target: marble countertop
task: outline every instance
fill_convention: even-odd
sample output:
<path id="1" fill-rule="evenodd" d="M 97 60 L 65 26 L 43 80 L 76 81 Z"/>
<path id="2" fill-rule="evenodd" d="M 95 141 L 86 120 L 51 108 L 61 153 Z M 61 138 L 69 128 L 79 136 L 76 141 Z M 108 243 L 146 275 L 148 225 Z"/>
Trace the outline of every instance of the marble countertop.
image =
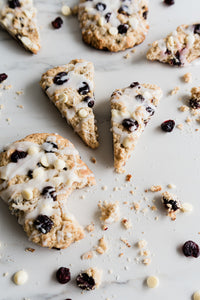
<path id="1" fill-rule="evenodd" d="M 189 95 L 191 87 L 199 85 L 200 65 L 179 69 L 156 63 L 149 62 L 144 58 L 149 43 L 156 39 L 163 37 L 179 25 L 199 22 L 200 1 L 176 0 L 176 4 L 171 7 L 164 6 L 161 0 L 151 0 L 149 18 L 150 30 L 143 44 L 135 48 L 136 52 L 132 53 L 128 50 L 122 53 L 111 53 L 98 51 L 83 44 L 78 23 L 76 17 L 63 17 L 64 23 L 60 30 L 52 30 L 51 22 L 60 12 L 63 2 L 69 5 L 77 4 L 75 0 L 70 1 L 52 0 L 45 1 L 35 0 L 35 4 L 38 10 L 38 22 L 41 28 L 42 49 L 37 55 L 33 56 L 20 47 L 6 32 L 0 29 L 0 73 L 4 72 L 8 74 L 7 84 L 12 84 L 12 90 L 1 90 L 0 104 L 5 106 L 0 112 L 0 147 L 34 132 L 56 132 L 70 139 L 79 150 L 82 158 L 94 172 L 97 180 L 97 186 L 87 190 L 75 191 L 69 200 L 69 209 L 84 227 L 93 221 L 96 228 L 93 235 L 87 234 L 85 239 L 61 251 L 51 250 L 38 247 L 30 243 L 15 217 L 11 216 L 6 205 L 0 201 L 0 300 L 20 300 L 24 299 L 39 300 L 63 300 L 67 298 L 74 300 L 138 299 L 159 300 L 177 299 L 188 300 L 196 290 L 200 289 L 199 276 L 200 259 L 185 258 L 181 253 L 180 246 L 188 240 L 200 241 L 199 230 L 200 203 L 199 197 L 200 159 L 199 149 L 200 143 L 199 123 L 194 120 L 190 126 L 184 121 L 191 114 L 179 112 L 178 108 Z M 101 147 L 95 151 L 88 149 L 75 134 L 41 90 L 38 83 L 42 74 L 50 67 L 67 63 L 74 58 L 82 58 L 93 62 L 95 66 L 96 100 L 95 111 L 99 127 Z M 128 164 L 126 174 L 132 174 L 132 181 L 126 184 L 124 175 L 117 175 L 113 171 L 112 137 L 110 131 L 109 97 L 116 88 L 126 87 L 133 81 L 157 84 L 163 89 L 164 95 L 157 112 L 143 134 Z M 194 207 L 193 213 L 180 213 L 174 222 L 168 218 L 160 203 L 160 193 L 144 193 L 144 190 L 155 184 L 161 184 L 165 190 L 170 182 L 177 186 L 172 192 L 176 193 L 182 201 L 191 203 Z M 133 225 L 132 231 L 123 229 L 120 222 L 112 225 L 106 232 L 102 231 L 99 222 L 97 204 L 101 200 L 120 201 L 121 217 L 129 218 Z M 103 270 L 103 279 L 101 287 L 97 290 L 83 293 L 76 287 L 75 278 L 80 271 L 91 266 L 95 266 Z M 92 249 L 104 234 L 110 246 L 107 254 L 97 255 L 91 260 L 81 260 L 81 255 Z M 152 261 L 148 267 L 137 261 L 139 250 L 135 245 L 140 239 L 145 239 L 148 243 Z M 61 266 L 70 267 L 72 279 L 67 285 L 60 285 L 55 279 L 55 271 Z M 158 126 L 166 119 L 174 119 L 177 124 L 183 123 L 183 130 L 176 129 L 170 134 L 162 133 Z M 29 281 L 23 286 L 16 286 L 12 280 L 13 273 L 24 268 L 29 274 Z M 156 275 L 161 282 L 157 289 L 147 289 L 145 282 L 148 275 Z M 183 83 L 182 76 L 188 72 L 192 72 L 193 82 L 189 84 Z M 140 209 L 138 213 L 130 209 L 133 202 L 140 202 Z M 169 97 L 169 92 L 176 86 L 180 87 L 178 94 Z M 119 239 L 127 239 L 132 246 L 128 249 Z M 158 209 L 154 212 L 149 208 L 153 203 L 154 198 Z M 26 247 L 36 248 L 35 253 L 25 252 Z M 98 163 L 92 164 L 90 159 L 93 155 Z M 130 52 L 130 57 L 124 60 L 123 56 Z M 22 95 L 16 95 L 16 91 L 23 91 Z M 120 187 L 119 191 L 112 191 L 116 186 Z M 135 190 L 134 196 L 130 194 L 130 190 Z M 102 190 L 103 185 L 108 190 Z M 120 252 L 124 255 L 119 257 Z"/>

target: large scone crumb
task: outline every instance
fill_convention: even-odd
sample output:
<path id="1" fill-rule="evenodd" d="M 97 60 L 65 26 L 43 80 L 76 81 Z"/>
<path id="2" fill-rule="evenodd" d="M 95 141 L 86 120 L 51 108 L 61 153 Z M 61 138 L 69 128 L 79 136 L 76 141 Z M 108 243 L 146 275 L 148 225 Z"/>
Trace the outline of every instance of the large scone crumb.
<path id="1" fill-rule="evenodd" d="M 191 97 L 189 101 L 189 106 L 190 104 L 191 109 L 195 110 L 200 109 L 200 87 L 193 87 L 191 90 Z"/>
<path id="2" fill-rule="evenodd" d="M 140 240 L 140 242 L 139 240 L 137 244 L 138 248 L 142 249 L 140 248 L 143 248 L 147 246 L 147 241 L 145 240 Z"/>
<path id="3" fill-rule="evenodd" d="M 188 83 L 192 82 L 192 74 L 188 72 L 189 73 L 184 74 L 183 77 L 183 78 L 186 83 Z"/>
<path id="4" fill-rule="evenodd" d="M 81 273 L 77 276 L 76 280 L 78 287 L 84 290 L 93 290 L 99 287 L 101 283 L 102 275 L 102 270 L 100 270 L 96 268 L 90 268 L 85 271 Z"/>
<path id="5" fill-rule="evenodd" d="M 100 202 L 98 205 L 99 209 L 100 207 L 101 213 L 100 219 L 103 223 L 108 224 L 110 224 L 119 221 L 120 213 L 119 207 L 119 203 L 117 202 L 113 202 L 107 203 L 105 200 L 102 205 Z"/>
<path id="6" fill-rule="evenodd" d="M 150 191 L 153 192 L 157 192 L 162 190 L 162 186 L 160 185 L 153 185 L 155 186 L 151 186 Z"/>
<path id="7" fill-rule="evenodd" d="M 95 227 L 93 223 L 92 223 L 88 225 L 87 225 L 85 229 L 89 232 L 93 232 L 95 229 Z"/>
<path id="8" fill-rule="evenodd" d="M 100 254 L 105 254 L 103 253 L 107 252 L 108 248 L 108 245 L 105 239 L 105 237 L 102 237 L 99 241 L 98 247 L 96 248 L 96 252 Z"/>
<path id="9" fill-rule="evenodd" d="M 180 89 L 181 88 L 177 86 L 169 93 L 172 95 L 173 95 L 177 94 Z"/>
<path id="10" fill-rule="evenodd" d="M 125 218 L 123 218 L 121 222 L 124 228 L 128 230 L 129 229 L 133 226 L 132 225 L 131 221 Z"/>
<path id="11" fill-rule="evenodd" d="M 181 208 L 181 204 L 177 196 L 166 191 L 162 195 L 162 202 L 167 210 L 169 215 L 173 221 L 174 220 L 176 219 L 176 212 L 178 212 Z"/>

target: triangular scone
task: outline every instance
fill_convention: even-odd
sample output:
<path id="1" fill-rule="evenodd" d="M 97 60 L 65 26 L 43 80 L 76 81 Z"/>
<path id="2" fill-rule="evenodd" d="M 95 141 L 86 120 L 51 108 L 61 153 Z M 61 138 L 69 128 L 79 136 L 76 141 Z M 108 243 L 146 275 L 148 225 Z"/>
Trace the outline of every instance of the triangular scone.
<path id="1" fill-rule="evenodd" d="M 67 206 L 67 198 L 74 189 L 95 185 L 95 179 L 93 174 L 80 158 L 79 153 L 68 140 L 56 134 L 49 134 L 43 133 L 41 134 L 32 134 L 23 139 L 12 144 L 4 149 L 4 152 L 0 153 L 0 196 L 8 205 L 11 213 L 15 215 L 27 234 L 31 241 L 44 247 L 54 248 L 66 248 L 73 242 L 80 240 L 84 237 L 83 229 L 69 212 Z"/>
<path id="2" fill-rule="evenodd" d="M 111 97 L 111 121 L 113 136 L 114 158 L 114 165 L 116 172 L 120 173 L 124 173 L 124 167 L 126 163 L 134 149 L 138 139 L 145 128 L 148 122 L 153 115 L 157 106 L 162 95 L 162 91 L 159 87 L 155 85 L 145 84 L 139 84 L 138 82 L 134 82 L 128 87 L 123 89 L 119 89 L 114 92 Z"/>
<path id="3" fill-rule="evenodd" d="M 51 69 L 42 75 L 40 83 L 42 88 L 61 113 L 62 115 L 73 128 L 75 132 L 79 135 L 88 146 L 94 149 L 99 146 L 98 139 L 96 122 L 94 116 L 93 110 L 94 102 L 94 67 L 92 63 L 79 59 L 75 59 L 68 64 Z"/>
<path id="4" fill-rule="evenodd" d="M 121 51 L 139 44 L 143 42 L 148 31 L 149 27 L 147 20 L 148 8 L 148 0 L 136 0 L 132 1 L 128 0 L 123 1 L 119 0 L 106 0 L 102 1 L 96 0 L 91 1 L 85 0 L 80 0 L 78 15 L 82 32 L 82 37 L 84 42 L 98 49 L 107 50 L 114 52 Z"/>
<path id="5" fill-rule="evenodd" d="M 33 0 L 3 0 L 2 6 L 0 3 L 0 25 L 6 30 L 17 40 L 23 45 L 25 49 L 35 54 L 39 51 L 40 47 L 39 31 L 37 26 L 36 15 L 36 10 L 33 5 Z"/>
<path id="6" fill-rule="evenodd" d="M 181 25 L 174 31 L 165 38 L 154 42 L 149 50 L 147 54 L 147 59 L 154 61 L 156 60 L 165 63 L 175 66 L 181 67 L 186 65 L 190 63 L 194 60 L 200 57 L 200 24 L 195 24 L 191 25 Z"/>

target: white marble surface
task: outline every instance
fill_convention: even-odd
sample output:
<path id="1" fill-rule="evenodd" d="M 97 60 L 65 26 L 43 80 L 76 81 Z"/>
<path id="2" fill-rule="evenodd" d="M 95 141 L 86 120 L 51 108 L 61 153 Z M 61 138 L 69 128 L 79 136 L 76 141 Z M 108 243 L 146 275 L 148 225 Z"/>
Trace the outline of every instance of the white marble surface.
<path id="1" fill-rule="evenodd" d="M 187 99 L 191 87 L 199 85 L 198 75 L 200 70 L 199 66 L 191 66 L 184 69 L 176 69 L 157 63 L 150 63 L 145 59 L 148 43 L 165 35 L 182 23 L 199 22 L 200 1 L 194 0 L 176 0 L 176 4 L 171 7 L 164 6 L 161 0 L 150 0 L 150 30 L 145 42 L 136 48 L 136 52 L 127 61 L 123 57 L 124 53 L 113 54 L 92 49 L 82 43 L 78 22 L 74 17 L 64 18 L 64 26 L 59 30 L 53 30 L 50 23 L 60 12 L 63 0 L 35 0 L 38 11 L 38 21 L 41 28 L 42 49 L 38 55 L 33 56 L 23 50 L 6 32 L 0 31 L 0 72 L 6 72 L 9 76 L 6 84 L 12 84 L 13 90 L 1 91 L 0 104 L 4 104 L 4 108 L 0 113 L 0 146 L 34 132 L 56 132 L 70 139 L 79 150 L 83 159 L 95 173 L 98 185 L 88 191 L 75 191 L 69 200 L 69 207 L 79 221 L 84 226 L 94 220 L 96 227 L 93 238 L 88 233 L 85 239 L 65 250 L 60 251 L 43 249 L 30 243 L 14 217 L 10 215 L 5 203 L 0 202 L 0 300 L 20 300 L 26 297 L 34 300 L 95 299 L 99 300 L 112 299 L 130 299 L 166 300 L 170 299 L 183 300 L 191 299 L 192 293 L 200 288 L 199 275 L 200 259 L 185 258 L 180 251 L 180 246 L 189 239 L 199 242 L 199 221 L 200 207 L 199 196 L 200 156 L 199 152 L 200 134 L 194 130 L 200 126 L 195 120 L 190 127 L 184 122 L 189 113 L 180 113 L 177 108 L 181 105 L 180 97 Z M 95 110 L 99 126 L 101 146 L 96 152 L 87 148 L 68 126 L 54 106 L 50 103 L 38 85 L 42 73 L 52 66 L 68 63 L 72 58 L 82 58 L 90 60 L 95 64 L 96 106 Z M 127 172 L 133 175 L 132 183 L 124 187 L 125 175 L 116 175 L 113 170 L 112 143 L 110 129 L 109 97 L 114 89 L 128 85 L 133 81 L 159 84 L 165 93 L 157 112 L 141 138 L 127 168 Z M 102 256 L 98 255 L 90 261 L 80 260 L 81 255 L 92 248 L 103 234 L 98 219 L 97 202 L 106 199 L 119 200 L 121 209 L 121 217 L 130 218 L 134 228 L 130 231 L 124 230 L 119 223 L 109 227 L 104 234 L 110 245 L 108 253 Z M 148 201 L 144 201 L 144 189 L 154 184 L 161 184 L 165 189 L 168 183 L 173 183 L 177 187 L 175 191 L 182 201 L 192 203 L 195 210 L 190 214 L 179 214 L 175 222 L 170 221 L 159 203 L 159 195 L 147 193 Z M 99 290 L 81 293 L 75 284 L 75 278 L 79 271 L 90 266 L 96 266 L 104 270 L 103 283 Z M 134 262 L 139 250 L 133 245 L 140 239 L 146 239 L 152 255 L 152 263 L 148 266 Z M 72 281 L 64 286 L 55 281 L 55 272 L 59 266 L 71 267 Z M 170 118 L 175 119 L 177 123 L 184 123 L 183 131 L 176 129 L 170 134 L 162 133 L 159 128 L 161 122 Z M 146 215 L 130 210 L 131 203 L 141 201 L 141 208 L 147 207 L 155 196 L 158 208 L 154 213 L 149 208 Z M 12 281 L 12 274 L 21 269 L 25 269 L 29 275 L 29 281 L 23 286 L 16 286 Z M 160 280 L 160 287 L 150 291 L 145 284 L 146 276 L 156 274 Z M 180 77 L 187 72 L 192 72 L 193 78 L 192 84 L 184 84 Z M 178 85 L 182 89 L 177 95 L 169 96 L 168 92 Z M 121 236 L 131 242 L 132 248 L 126 248 L 120 240 Z M 33 247 L 37 250 L 33 253 L 25 252 L 25 247 Z M 96 166 L 90 162 L 90 156 L 95 156 L 97 160 Z M 121 186 L 122 190 L 113 193 L 114 186 Z M 23 90 L 25 94 L 18 96 L 14 93 L 19 90 Z M 137 187 L 134 197 L 128 191 Z M 64 0 L 68 4 L 76 4 L 75 0 L 70 1 Z M 106 192 L 100 188 L 105 185 L 109 188 Z M 20 109 L 16 105 L 23 105 L 25 109 Z M 123 205 L 123 201 L 128 201 L 129 205 Z M 2 277 L 7 271 L 9 276 Z M 123 251 L 123 257 L 117 257 Z M 10 124 L 5 120 L 10 117 Z M 81 195 L 85 195 L 85 199 L 81 199 Z M 159 217 L 158 222 L 153 218 Z M 107 271 L 112 270 L 112 275 Z"/>

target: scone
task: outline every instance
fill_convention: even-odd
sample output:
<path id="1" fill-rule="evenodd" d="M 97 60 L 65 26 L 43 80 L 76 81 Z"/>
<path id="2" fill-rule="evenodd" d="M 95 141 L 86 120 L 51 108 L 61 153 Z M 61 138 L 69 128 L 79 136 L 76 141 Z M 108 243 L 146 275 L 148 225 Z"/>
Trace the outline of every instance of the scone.
<path id="1" fill-rule="evenodd" d="M 67 199 L 73 190 L 76 189 L 94 185 L 95 181 L 94 175 L 83 162 L 74 146 L 66 139 L 56 134 L 51 134 L 43 133 L 41 134 L 33 134 L 8 146 L 0 155 L 0 196 L 8 205 L 11 213 L 15 215 L 27 234 L 31 241 L 44 247 L 66 248 L 73 242 L 80 240 L 84 237 L 83 229 L 69 212 L 67 206 Z"/>
<path id="2" fill-rule="evenodd" d="M 2 5 L 0 2 L 0 25 L 22 45 L 26 49 L 31 52 L 35 54 L 39 51 L 40 47 L 39 29 L 38 28 L 36 18 L 36 10 L 33 5 L 33 0 L 3 0 Z"/>
<path id="3" fill-rule="evenodd" d="M 92 63 L 81 59 L 75 59 L 68 64 L 48 70 L 47 72 L 43 74 L 40 83 L 42 88 L 61 113 L 62 115 L 73 128 L 75 132 L 79 135 L 86 144 L 93 149 L 99 147 L 96 122 L 93 111 L 95 101 L 94 96 L 94 67 Z"/>
<path id="4" fill-rule="evenodd" d="M 101 0 L 103 1 L 95 0 L 80 0 L 78 15 L 82 32 L 82 37 L 84 42 L 98 49 L 107 50 L 114 52 L 121 51 L 139 44 L 143 42 L 145 38 L 149 28 L 147 20 L 148 8 L 148 0 L 123 0 L 125 1 L 117 0 Z"/>
<path id="5" fill-rule="evenodd" d="M 154 42 L 149 50 L 147 54 L 147 59 L 154 61 L 156 60 L 165 63 L 167 63 L 173 66 L 183 67 L 183 66 L 187 65 L 200 56 L 200 24 L 195 24 L 191 25 L 183 25 L 179 26 L 176 30 L 171 33 L 165 38 Z"/>
<path id="6" fill-rule="evenodd" d="M 124 167 L 126 163 L 134 149 L 138 139 L 145 128 L 150 119 L 154 114 L 157 106 L 162 95 L 162 91 L 159 87 L 155 85 L 145 84 L 139 84 L 138 82 L 134 82 L 128 87 L 123 89 L 119 89 L 114 92 L 111 97 L 111 121 L 113 137 L 114 157 L 114 165 L 116 172 L 120 173 L 124 173 Z"/>

